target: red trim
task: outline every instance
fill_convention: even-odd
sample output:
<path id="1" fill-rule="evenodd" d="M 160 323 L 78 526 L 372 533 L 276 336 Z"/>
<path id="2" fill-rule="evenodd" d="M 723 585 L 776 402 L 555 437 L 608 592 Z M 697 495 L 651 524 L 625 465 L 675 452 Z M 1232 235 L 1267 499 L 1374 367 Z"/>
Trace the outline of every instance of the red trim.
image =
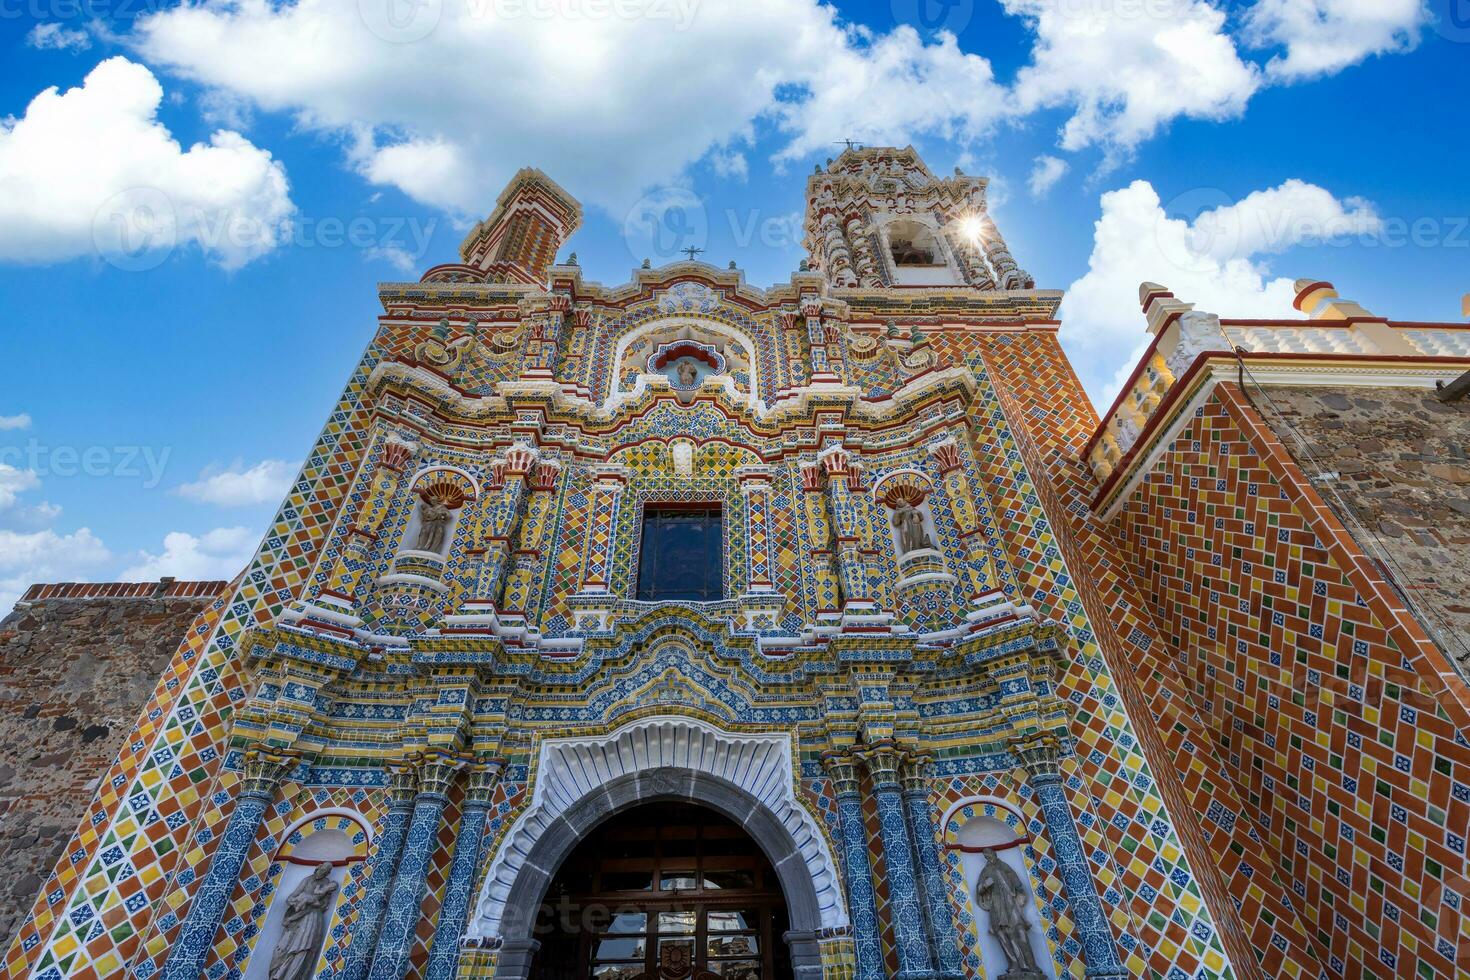
<path id="1" fill-rule="evenodd" d="M 1017 838 L 1010 842 L 1001 844 L 980 846 L 976 845 L 946 844 L 945 849 L 970 854 L 1007 850 L 1031 844 L 1032 840 L 1028 835 Z"/>
<path id="2" fill-rule="evenodd" d="M 1316 281 L 1298 290 L 1293 302 L 1293 307 L 1299 311 L 1303 310 L 1302 302 L 1304 297 L 1313 292 L 1323 289 L 1336 290 L 1332 283 L 1324 281 Z"/>

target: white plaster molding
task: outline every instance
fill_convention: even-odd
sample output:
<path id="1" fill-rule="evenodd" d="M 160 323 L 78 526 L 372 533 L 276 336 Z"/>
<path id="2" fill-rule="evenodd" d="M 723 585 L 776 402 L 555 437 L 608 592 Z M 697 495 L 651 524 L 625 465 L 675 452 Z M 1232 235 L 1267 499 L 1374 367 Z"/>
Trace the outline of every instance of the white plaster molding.
<path id="1" fill-rule="evenodd" d="M 1463 373 L 1459 365 L 1389 365 L 1359 362 L 1249 363 L 1249 384 L 1253 382 L 1265 386 L 1331 387 L 1335 389 L 1377 387 L 1434 389 L 1437 381 L 1447 383 Z M 1127 479 L 1113 490 L 1098 516 L 1105 522 L 1112 521 L 1184 429 L 1221 381 L 1237 382 L 1239 369 L 1235 360 L 1222 360 L 1206 365 L 1206 372 L 1187 401 L 1174 407 L 1170 424 L 1160 433 L 1152 433 L 1147 453 L 1127 463 Z"/>
<path id="2" fill-rule="evenodd" d="M 546 828 L 582 800 L 592 796 L 620 777 L 648 770 L 669 768 L 714 775 L 736 786 L 783 825 L 810 873 L 823 927 L 835 929 L 849 925 L 838 869 L 819 824 L 797 799 L 796 770 L 790 733 L 748 734 L 726 732 L 700 720 L 678 716 L 662 716 L 635 721 L 607 734 L 583 737 L 545 739 L 540 742 L 531 802 L 505 835 L 488 870 L 467 935 L 470 939 L 498 938 L 506 903 L 517 878 Z"/>

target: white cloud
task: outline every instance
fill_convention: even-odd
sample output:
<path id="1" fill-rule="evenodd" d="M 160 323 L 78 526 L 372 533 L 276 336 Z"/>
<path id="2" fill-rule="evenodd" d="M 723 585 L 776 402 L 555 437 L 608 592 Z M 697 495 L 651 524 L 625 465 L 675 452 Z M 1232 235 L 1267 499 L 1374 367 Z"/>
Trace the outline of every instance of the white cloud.
<path id="1" fill-rule="evenodd" d="M 989 60 L 960 50 L 953 35 L 940 34 L 936 43 L 926 45 L 914 29 L 905 25 L 875 40 L 864 31 L 853 29 L 829 39 L 833 48 L 813 65 L 805 99 L 784 101 L 778 111 L 782 128 L 790 134 L 790 142 L 778 155 L 778 160 L 797 159 L 823 149 L 833 151 L 832 140 L 838 136 L 876 145 L 903 145 L 916 134 L 932 134 L 965 142 L 974 140 L 1005 113 L 1004 90 L 996 83 Z"/>
<path id="2" fill-rule="evenodd" d="M 32 422 L 31 415 L 23 413 L 15 416 L 0 416 L 0 431 L 9 430 L 21 430 L 29 428 Z"/>
<path id="3" fill-rule="evenodd" d="M 1084 384 L 1100 411 L 1108 407 L 1148 341 L 1136 296 L 1141 282 L 1156 281 L 1199 309 L 1234 318 L 1299 318 L 1293 307 L 1293 279 L 1272 277 L 1260 257 L 1339 235 L 1373 233 L 1381 224 L 1370 203 L 1355 199 L 1340 200 L 1321 188 L 1294 179 L 1231 203 L 1220 192 L 1193 192 L 1171 202 L 1167 210 L 1152 185 L 1142 180 L 1103 195 L 1088 272 L 1070 287 L 1062 309 L 1062 340 Z M 1196 214 L 1192 221 L 1179 214 Z"/>
<path id="4" fill-rule="evenodd" d="M 49 529 L 27 534 L 0 528 L 0 617 L 6 615 L 29 586 L 36 583 L 87 579 L 105 567 L 112 557 L 105 545 L 87 527 L 68 534 L 59 534 Z"/>
<path id="5" fill-rule="evenodd" d="M 91 37 L 86 31 L 66 28 L 62 23 L 42 23 L 36 25 L 29 33 L 26 38 L 27 43 L 32 47 L 43 50 L 81 51 L 90 47 L 92 43 Z"/>
<path id="6" fill-rule="evenodd" d="M 199 536 L 177 531 L 165 535 L 162 553 L 139 552 L 136 564 L 122 572 L 120 578 L 124 581 L 152 581 L 169 575 L 182 580 L 233 579 L 253 558 L 260 536 L 242 527 L 216 529 Z"/>
<path id="7" fill-rule="evenodd" d="M 0 463 L 0 511 L 14 506 L 21 492 L 39 487 L 40 482 L 35 472 L 28 470 L 22 470 L 8 464 Z"/>
<path id="8" fill-rule="evenodd" d="M 1126 3 L 1091 0 L 1058 4 L 1055 0 L 1001 0 L 1007 12 L 1026 18 L 1037 36 L 1031 62 L 1019 72 L 1012 92 L 1016 110 L 1024 114 L 1047 107 L 1065 107 L 1073 113 L 1062 129 L 1060 145 L 1069 152 L 1099 145 L 1114 163 L 1177 117 L 1221 120 L 1239 116 L 1261 84 L 1260 70 L 1241 59 L 1226 29 L 1226 15 L 1206 0 L 1142 0 Z"/>
<path id="9" fill-rule="evenodd" d="M 139 18 L 132 41 L 147 58 L 211 87 L 226 90 L 265 110 L 292 112 L 304 127 L 344 137 L 350 162 L 371 181 L 397 186 L 418 200 L 463 213 L 483 215 L 514 170 L 526 164 L 548 165 L 572 193 L 620 213 L 649 186 L 676 179 L 708 153 L 748 139 L 758 122 L 775 123 L 787 137 L 783 160 L 830 149 L 833 140 L 846 137 L 902 143 L 925 133 L 972 136 L 1004 109 L 987 60 L 960 52 L 952 37 L 927 46 L 910 27 L 877 36 L 839 24 L 834 9 L 815 0 L 706 0 L 684 18 L 652 16 L 564 17 L 492 16 L 490 2 L 425 4 L 416 9 L 430 20 L 404 38 L 354 4 L 327 0 L 206 0 Z M 678 10 L 680 5 L 649 2 L 647 11 Z"/>
<path id="10" fill-rule="evenodd" d="M 1051 155 L 1044 155 L 1036 158 L 1028 183 L 1031 195 L 1036 198 L 1044 198 L 1069 169 L 1067 162 Z"/>
<path id="11" fill-rule="evenodd" d="M 289 240 L 287 222 L 293 210 L 283 166 L 236 133 L 223 130 L 185 152 L 156 117 L 163 89 L 148 69 L 117 56 L 98 64 L 80 87 L 63 92 L 49 87 L 31 102 L 22 118 L 0 120 L 0 233 L 0 260 L 37 262 L 100 254 L 121 267 L 137 269 L 156 266 L 178 245 L 193 243 L 226 269 L 239 267 Z"/>
<path id="12" fill-rule="evenodd" d="M 197 502 L 225 506 L 247 506 L 265 503 L 278 503 L 285 495 L 299 470 L 299 466 L 278 460 L 265 460 L 247 468 L 238 460 L 227 468 L 211 467 L 202 472 L 198 481 L 179 486 L 175 492 L 184 498 Z"/>
<path id="13" fill-rule="evenodd" d="M 1430 15 L 1424 0 L 1258 0 L 1245 16 L 1245 37 L 1257 47 L 1285 47 L 1285 53 L 1272 58 L 1267 67 L 1267 74 L 1278 81 L 1294 81 L 1338 72 L 1372 56 L 1407 51 L 1416 46 Z"/>
<path id="14" fill-rule="evenodd" d="M 743 182 L 748 179 L 749 170 L 747 158 L 743 153 L 735 151 L 714 150 L 709 157 L 712 168 L 719 176 L 729 179 L 733 179 Z"/>

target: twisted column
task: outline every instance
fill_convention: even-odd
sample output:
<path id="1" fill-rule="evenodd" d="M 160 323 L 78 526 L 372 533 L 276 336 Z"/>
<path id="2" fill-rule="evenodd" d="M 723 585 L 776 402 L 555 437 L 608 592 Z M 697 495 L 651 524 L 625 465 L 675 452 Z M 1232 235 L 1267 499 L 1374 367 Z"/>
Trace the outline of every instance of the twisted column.
<path id="1" fill-rule="evenodd" d="M 484 830 L 493 793 L 503 767 L 498 760 L 476 766 L 471 771 L 442 904 L 424 980 L 453 980 L 458 964 L 461 938 L 468 918 L 477 869 L 482 855 Z"/>
<path id="2" fill-rule="evenodd" d="M 195 980 L 202 975 L 206 959 L 240 876 L 249 850 L 257 838 L 265 811 L 274 798 L 278 786 L 297 763 L 296 757 L 273 755 L 259 748 L 250 750 L 246 758 L 244 774 L 234 810 L 210 863 L 210 867 L 192 901 L 182 929 L 161 973 L 162 980 Z"/>
<path id="3" fill-rule="evenodd" d="M 447 793 L 460 765 L 459 761 L 449 757 L 434 755 L 425 759 L 419 769 L 419 786 L 402 856 L 388 901 L 381 933 L 368 974 L 369 980 L 402 980 L 408 969 L 411 946 L 420 919 L 428 868 L 436 847 L 439 826 L 448 800 Z"/>
<path id="4" fill-rule="evenodd" d="M 1126 980 L 1128 973 L 1120 961 L 1111 928 L 1105 917 L 1064 790 L 1060 773 L 1060 749 L 1053 743 L 1034 743 L 1016 750 L 1027 773 L 1027 782 L 1036 793 L 1054 850 L 1073 917 L 1083 949 L 1087 977 L 1108 980 Z"/>
<path id="5" fill-rule="evenodd" d="M 884 969 L 879 934 L 875 894 L 855 763 L 849 756 L 827 755 L 822 760 L 832 780 L 837 801 L 850 917 L 857 963 L 854 980 L 884 980 Z"/>
<path id="6" fill-rule="evenodd" d="M 340 980 L 361 980 L 365 977 L 376 946 L 384 909 L 396 872 L 414 802 L 418 775 L 410 767 L 395 767 L 389 771 L 389 807 L 374 847 L 366 886 L 353 929 Z"/>
<path id="7" fill-rule="evenodd" d="M 890 744 L 869 747 L 858 754 L 870 776 L 876 801 L 887 874 L 890 909 L 899 963 L 898 977 L 902 980 L 926 980 L 935 976 L 918 893 L 918 884 L 902 798 L 899 771 L 902 755 L 897 747 Z"/>
<path id="8" fill-rule="evenodd" d="M 927 928 L 933 960 L 941 980 L 961 980 L 963 973 L 959 951 L 959 935 L 948 890 L 944 881 L 938 839 L 938 828 L 929 792 L 931 759 L 926 756 L 909 756 L 903 771 L 903 796 L 918 865 Z"/>

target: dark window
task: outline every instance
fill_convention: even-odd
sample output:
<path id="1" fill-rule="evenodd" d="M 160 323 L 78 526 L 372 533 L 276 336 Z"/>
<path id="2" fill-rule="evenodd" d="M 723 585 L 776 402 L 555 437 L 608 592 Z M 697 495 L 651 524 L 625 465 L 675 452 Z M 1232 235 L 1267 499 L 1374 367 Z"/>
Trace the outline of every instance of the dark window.
<path id="1" fill-rule="evenodd" d="M 644 510 L 637 597 L 641 601 L 715 601 L 723 598 L 722 569 L 723 543 L 723 523 L 720 505 L 650 505 Z"/>

